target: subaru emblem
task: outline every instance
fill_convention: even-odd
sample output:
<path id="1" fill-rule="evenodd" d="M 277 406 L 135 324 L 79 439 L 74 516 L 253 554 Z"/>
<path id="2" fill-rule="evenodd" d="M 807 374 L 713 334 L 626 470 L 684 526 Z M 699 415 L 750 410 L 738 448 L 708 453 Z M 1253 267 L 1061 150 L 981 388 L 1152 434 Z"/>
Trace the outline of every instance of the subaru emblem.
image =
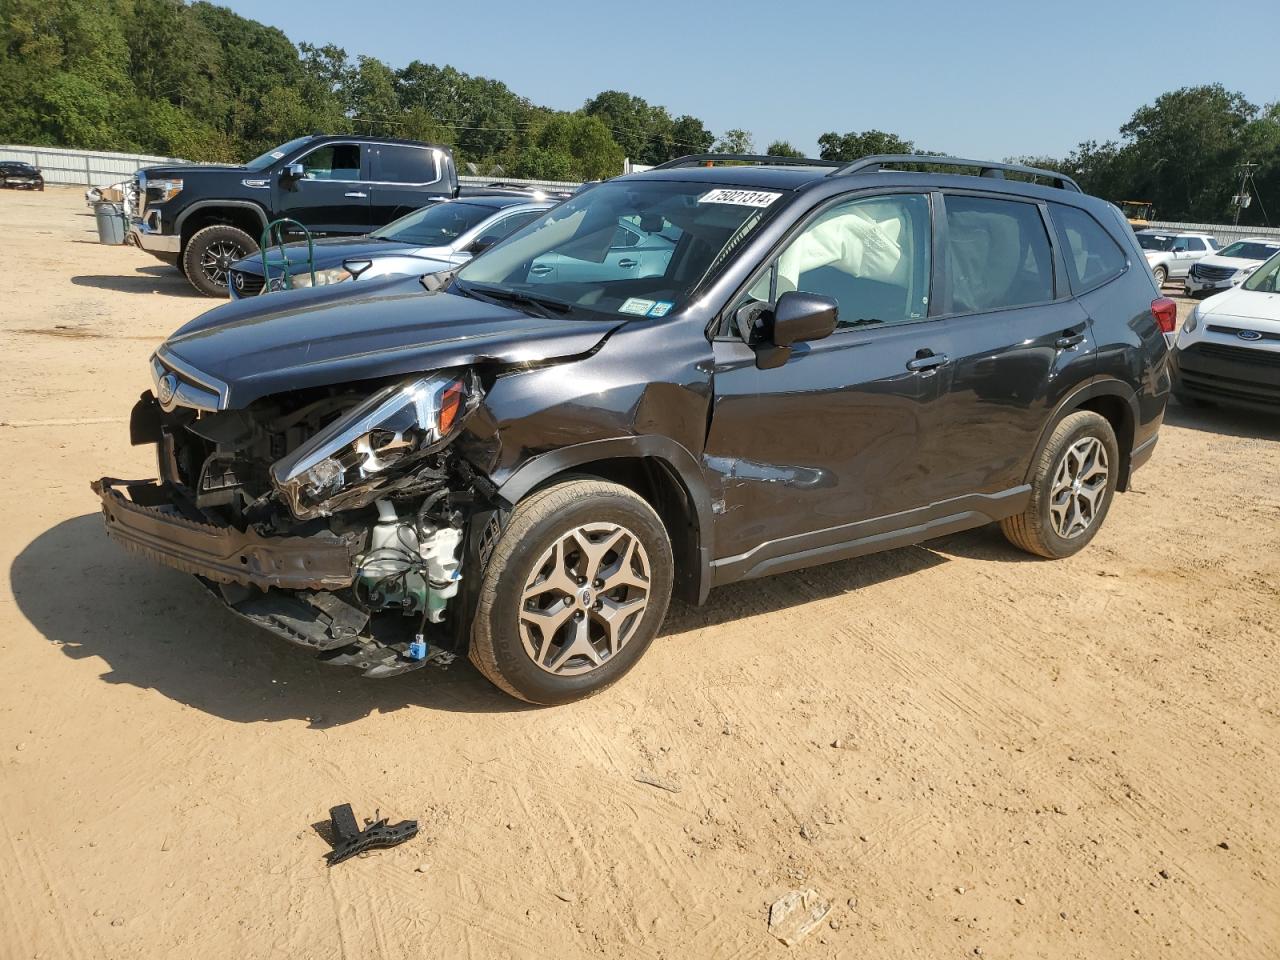
<path id="1" fill-rule="evenodd" d="M 1262 335 L 1260 332 L 1251 330 L 1242 330 L 1237 331 L 1238 338 L 1248 341 L 1256 341 L 1261 339 Z"/>
<path id="2" fill-rule="evenodd" d="M 178 382 L 176 376 L 171 373 L 166 373 L 159 381 L 157 387 L 157 399 L 161 405 L 166 405 L 171 402 L 177 390 Z"/>

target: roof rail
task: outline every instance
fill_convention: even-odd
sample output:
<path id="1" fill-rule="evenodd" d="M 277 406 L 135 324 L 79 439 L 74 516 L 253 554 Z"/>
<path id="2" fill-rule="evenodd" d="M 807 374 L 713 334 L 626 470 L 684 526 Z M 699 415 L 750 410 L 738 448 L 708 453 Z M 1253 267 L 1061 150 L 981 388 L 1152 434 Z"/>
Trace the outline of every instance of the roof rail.
<path id="1" fill-rule="evenodd" d="M 659 170 L 698 166 L 711 166 L 717 163 L 747 163 L 761 165 L 790 165 L 817 166 L 837 168 L 841 166 L 840 162 L 817 159 L 748 154 L 722 153 L 703 153 L 682 156 L 652 167 L 653 170 Z"/>
<path id="2" fill-rule="evenodd" d="M 885 165 L 923 164 L 980 168 L 980 176 L 1003 180 L 1005 171 L 1050 179 L 1057 188 L 1082 192 L 1079 185 L 1069 176 L 1060 172 L 1016 164 L 990 161 L 983 161 L 946 156 L 907 154 L 886 154 L 868 156 L 841 166 L 828 176 L 843 176 L 859 173 L 880 171 Z"/>

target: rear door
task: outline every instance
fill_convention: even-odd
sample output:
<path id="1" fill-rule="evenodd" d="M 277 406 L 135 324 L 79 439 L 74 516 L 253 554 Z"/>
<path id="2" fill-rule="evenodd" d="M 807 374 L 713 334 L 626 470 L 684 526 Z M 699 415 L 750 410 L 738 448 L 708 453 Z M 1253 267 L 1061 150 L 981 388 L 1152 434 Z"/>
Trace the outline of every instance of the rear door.
<path id="1" fill-rule="evenodd" d="M 368 144 L 372 181 L 369 186 L 370 215 L 373 227 L 380 227 L 423 206 L 445 192 L 439 155 L 433 148 L 403 144 Z"/>
<path id="2" fill-rule="evenodd" d="M 365 146 L 357 142 L 332 142 L 316 147 L 295 161 L 303 165 L 304 175 L 301 179 L 287 178 L 278 181 L 280 215 L 299 221 L 315 236 L 366 234 L 370 229 L 369 208 L 368 160 Z"/>
<path id="3" fill-rule="evenodd" d="M 1071 295 L 1063 261 L 1052 238 L 1046 205 L 1031 200 L 950 190 L 942 195 L 943 215 L 939 218 L 942 277 L 939 349 L 949 360 L 938 371 L 943 400 L 936 406 L 931 430 L 936 440 L 927 465 L 933 496 L 939 501 L 974 496 L 992 497 L 1020 486 L 1047 419 L 1064 388 L 1090 377 L 1097 354 L 1087 313 Z"/>

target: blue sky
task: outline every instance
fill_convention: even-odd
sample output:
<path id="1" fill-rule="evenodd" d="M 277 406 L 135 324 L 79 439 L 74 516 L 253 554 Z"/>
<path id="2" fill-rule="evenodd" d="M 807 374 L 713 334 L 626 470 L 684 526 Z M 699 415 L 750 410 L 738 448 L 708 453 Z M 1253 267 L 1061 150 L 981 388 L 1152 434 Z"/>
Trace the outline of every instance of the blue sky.
<path id="1" fill-rule="evenodd" d="M 1179 86 L 1219 82 L 1260 104 L 1280 99 L 1280 2 L 1240 5 L 1178 0 L 1078 0 L 1074 3 L 938 0 L 826 3 L 804 0 L 589 2 L 486 0 L 477 4 L 320 0 L 296 2 L 220 0 L 234 11 L 281 28 L 294 42 L 336 43 L 353 55 L 371 54 L 398 68 L 416 58 L 495 78 L 538 104 L 572 110 L 603 89 L 620 89 L 701 119 L 717 134 L 734 127 L 750 130 L 758 149 L 780 137 L 809 152 L 822 132 L 878 128 L 897 133 L 923 146 L 983 158 L 1028 154 L 1063 155 L 1081 140 L 1114 138 L 1136 108 Z"/>

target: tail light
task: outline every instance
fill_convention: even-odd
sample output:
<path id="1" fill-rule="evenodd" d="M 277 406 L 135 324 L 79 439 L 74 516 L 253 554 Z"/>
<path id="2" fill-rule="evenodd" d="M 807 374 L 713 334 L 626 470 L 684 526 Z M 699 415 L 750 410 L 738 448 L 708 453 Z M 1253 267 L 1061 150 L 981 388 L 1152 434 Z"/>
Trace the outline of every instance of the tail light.
<path id="1" fill-rule="evenodd" d="M 1177 322 L 1177 304 L 1173 299 L 1161 297 L 1151 301 L 1151 313 L 1163 333 L 1171 333 L 1175 330 Z"/>

